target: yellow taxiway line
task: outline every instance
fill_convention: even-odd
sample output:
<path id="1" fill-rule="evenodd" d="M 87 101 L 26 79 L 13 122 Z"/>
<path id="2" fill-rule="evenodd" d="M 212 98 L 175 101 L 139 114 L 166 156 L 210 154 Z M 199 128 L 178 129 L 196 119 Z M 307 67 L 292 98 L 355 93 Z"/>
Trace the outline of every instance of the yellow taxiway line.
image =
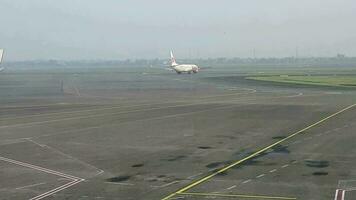
<path id="1" fill-rule="evenodd" d="M 356 106 L 356 104 L 353 104 L 349 106 L 340 110 L 339 111 L 324 118 L 292 134 L 287 137 L 280 140 L 270 145 L 265 147 L 246 157 L 231 164 L 226 166 L 215 172 L 200 179 L 196 180 L 188 185 L 176 191 L 161 199 L 164 200 L 168 200 L 173 197 L 180 194 L 184 193 L 190 189 L 204 182 L 205 182 L 219 174 L 220 174 L 234 167 L 235 166 L 240 164 L 254 157 L 255 157 L 264 152 L 285 141 L 290 139 L 302 133 L 307 130 L 312 128 L 326 121 L 331 118 L 344 112 Z"/>
<path id="2" fill-rule="evenodd" d="M 274 196 L 256 195 L 237 194 L 230 194 L 212 193 L 205 193 L 187 192 L 182 192 L 184 193 L 179 193 L 179 195 L 185 195 L 200 196 L 223 197 L 227 197 L 232 198 L 230 197 L 242 198 L 246 198 L 261 199 L 265 199 L 282 200 L 295 200 L 298 198 L 292 197 L 288 197 Z"/>

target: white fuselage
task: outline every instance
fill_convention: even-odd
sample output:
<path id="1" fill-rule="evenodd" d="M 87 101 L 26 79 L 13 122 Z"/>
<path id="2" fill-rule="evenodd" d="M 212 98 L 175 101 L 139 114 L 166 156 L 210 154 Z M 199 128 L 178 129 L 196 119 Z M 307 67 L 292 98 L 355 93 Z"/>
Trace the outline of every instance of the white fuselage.
<path id="1" fill-rule="evenodd" d="M 192 73 L 197 73 L 199 69 L 197 65 L 191 64 L 179 64 L 171 67 L 178 73 L 181 73 L 186 72 L 184 73 L 189 73 L 194 72 Z"/>
<path id="2" fill-rule="evenodd" d="M 199 71 L 199 67 L 197 65 L 193 64 L 178 64 L 175 59 L 173 55 L 173 53 L 171 50 L 170 54 L 171 58 L 170 60 L 171 64 L 171 68 L 174 70 L 179 74 L 183 73 L 197 73 Z"/>

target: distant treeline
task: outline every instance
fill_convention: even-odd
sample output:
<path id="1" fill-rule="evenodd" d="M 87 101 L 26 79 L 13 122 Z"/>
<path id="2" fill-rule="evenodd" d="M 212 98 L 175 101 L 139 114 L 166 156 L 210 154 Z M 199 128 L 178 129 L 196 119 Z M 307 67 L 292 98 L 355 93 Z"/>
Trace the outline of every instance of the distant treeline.
<path id="1" fill-rule="evenodd" d="M 297 58 L 293 57 L 277 58 L 218 58 L 196 59 L 179 59 L 178 62 L 181 63 L 192 63 L 205 66 L 234 65 L 270 65 L 303 66 L 313 65 L 326 66 L 356 66 L 356 57 L 347 57 L 339 55 L 335 57 L 307 57 Z M 70 61 L 58 60 L 43 60 L 21 61 L 6 62 L 6 66 L 104 66 L 102 67 L 109 66 L 169 66 L 169 59 L 126 59 L 124 60 L 74 60 Z"/>

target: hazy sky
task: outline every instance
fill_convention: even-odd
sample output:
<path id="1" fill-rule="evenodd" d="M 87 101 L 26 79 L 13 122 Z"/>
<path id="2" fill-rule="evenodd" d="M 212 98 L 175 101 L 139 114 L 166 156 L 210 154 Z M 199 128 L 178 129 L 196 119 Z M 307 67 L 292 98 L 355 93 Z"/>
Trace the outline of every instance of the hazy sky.
<path id="1" fill-rule="evenodd" d="M 350 0 L 202 0 L 148 0 L 46 0 L 0 0 L 0 48 L 6 48 L 6 59 L 11 60 L 42 59 L 115 59 L 138 58 L 163 58 L 169 56 L 169 50 L 174 49 L 177 58 L 212 57 L 251 57 L 255 48 L 257 57 L 281 57 L 294 55 L 296 46 L 298 46 L 300 56 L 333 56 L 339 52 L 351 56 L 356 56 L 356 0 Z"/>

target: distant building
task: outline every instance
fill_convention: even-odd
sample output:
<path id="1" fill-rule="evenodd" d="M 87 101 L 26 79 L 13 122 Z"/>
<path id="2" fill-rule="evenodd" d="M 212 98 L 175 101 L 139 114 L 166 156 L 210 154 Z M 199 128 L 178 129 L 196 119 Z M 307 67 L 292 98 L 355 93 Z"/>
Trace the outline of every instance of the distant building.
<path id="1" fill-rule="evenodd" d="M 346 57 L 345 54 L 341 54 L 339 52 L 336 56 L 336 57 L 341 59 Z"/>

